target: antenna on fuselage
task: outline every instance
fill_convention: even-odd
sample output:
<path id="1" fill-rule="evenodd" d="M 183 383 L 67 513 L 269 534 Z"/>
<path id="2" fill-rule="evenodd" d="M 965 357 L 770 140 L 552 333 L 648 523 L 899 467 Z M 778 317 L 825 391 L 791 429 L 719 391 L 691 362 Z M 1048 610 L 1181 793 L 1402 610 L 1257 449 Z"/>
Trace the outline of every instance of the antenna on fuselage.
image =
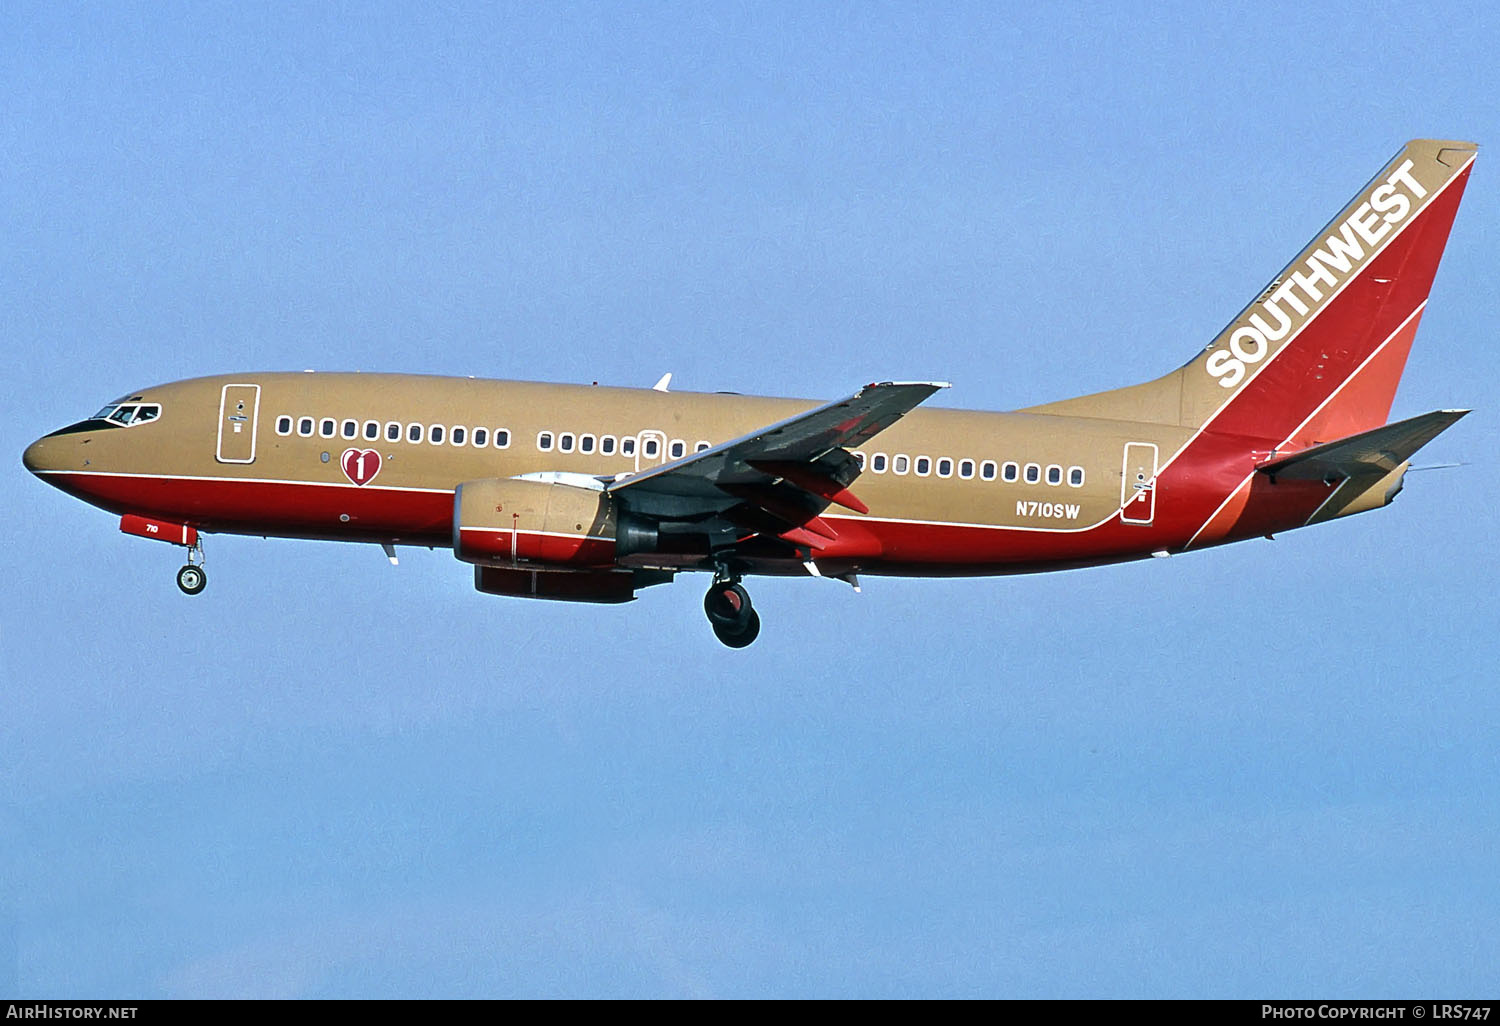
<path id="1" fill-rule="evenodd" d="M 652 390 L 664 393 L 668 391 L 668 387 L 672 377 L 672 373 L 668 372 L 659 379 L 656 384 L 652 386 Z"/>

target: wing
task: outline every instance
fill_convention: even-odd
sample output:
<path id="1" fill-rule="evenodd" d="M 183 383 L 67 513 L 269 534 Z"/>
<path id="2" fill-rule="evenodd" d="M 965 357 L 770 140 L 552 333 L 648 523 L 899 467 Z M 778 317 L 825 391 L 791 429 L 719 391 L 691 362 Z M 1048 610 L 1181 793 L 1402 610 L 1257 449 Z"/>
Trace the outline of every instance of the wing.
<path id="1" fill-rule="evenodd" d="M 848 489 L 863 468 L 847 450 L 863 444 L 948 384 L 944 383 L 886 382 L 868 385 L 855 394 L 658 467 L 619 478 L 605 487 L 630 512 L 660 521 L 693 522 L 729 535 L 768 535 L 815 550 L 824 547 L 838 535 L 819 515 L 832 502 L 863 513 L 869 510 Z"/>
<path id="2" fill-rule="evenodd" d="M 1273 459 L 1256 467 L 1259 472 L 1289 480 L 1322 479 L 1329 482 L 1369 474 L 1384 475 L 1405 462 L 1428 442 L 1469 412 L 1465 410 L 1440 410 L 1390 424 Z"/>

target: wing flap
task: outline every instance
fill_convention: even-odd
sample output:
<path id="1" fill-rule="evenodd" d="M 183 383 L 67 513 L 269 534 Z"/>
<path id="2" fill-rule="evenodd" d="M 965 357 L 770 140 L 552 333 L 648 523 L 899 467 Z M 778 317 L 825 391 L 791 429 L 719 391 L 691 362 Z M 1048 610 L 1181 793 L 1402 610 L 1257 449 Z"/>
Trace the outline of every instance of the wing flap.
<path id="1" fill-rule="evenodd" d="M 842 474 L 824 473 L 824 466 L 792 463 L 783 461 L 749 460 L 750 466 L 767 474 L 779 477 L 809 493 L 864 515 L 869 512 L 869 507 L 846 487 L 858 476 L 859 469 L 851 459 L 846 466 L 853 472 L 848 474 L 848 480 L 841 480 Z"/>
<path id="2" fill-rule="evenodd" d="M 1467 414 L 1469 410 L 1438 410 L 1286 455 L 1280 455 L 1257 466 L 1257 471 L 1279 479 L 1333 481 L 1364 475 L 1384 475 L 1401 465 L 1431 440 Z"/>

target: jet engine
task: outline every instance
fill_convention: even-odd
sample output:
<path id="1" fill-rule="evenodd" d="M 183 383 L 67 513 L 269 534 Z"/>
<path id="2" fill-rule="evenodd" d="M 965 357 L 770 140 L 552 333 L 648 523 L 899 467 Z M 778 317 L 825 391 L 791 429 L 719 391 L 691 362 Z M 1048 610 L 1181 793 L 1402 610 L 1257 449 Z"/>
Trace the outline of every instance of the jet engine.
<path id="1" fill-rule="evenodd" d="M 476 480 L 464 483 L 454 491 L 453 549 L 458 559 L 478 565 L 512 567 L 526 565 L 577 568 L 612 568 L 616 558 L 617 517 L 613 501 L 601 488 L 521 478 Z"/>

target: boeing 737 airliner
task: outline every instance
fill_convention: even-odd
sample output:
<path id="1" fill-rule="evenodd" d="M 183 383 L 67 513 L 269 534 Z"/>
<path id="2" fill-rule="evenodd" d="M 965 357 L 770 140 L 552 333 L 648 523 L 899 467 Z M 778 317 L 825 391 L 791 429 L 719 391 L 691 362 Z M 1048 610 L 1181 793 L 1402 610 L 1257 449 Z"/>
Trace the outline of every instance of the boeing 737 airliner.
<path id="1" fill-rule="evenodd" d="M 761 625 L 742 580 L 755 574 L 823 576 L 858 584 L 858 575 L 996 575 L 1088 566 L 1185 551 L 1288 530 L 1384 506 L 1399 492 L 1412 454 L 1467 412 L 1444 409 L 1388 425 L 1387 417 L 1475 156 L 1472 143 L 1420 140 L 1409 143 L 1207 347 L 1176 371 L 1140 385 L 1003 413 L 919 408 L 943 383 L 881 381 L 831 403 L 725 395 L 634 389 L 381 374 L 239 373 L 137 389 L 27 448 L 24 465 L 50 484 L 121 517 L 122 531 L 187 547 L 177 584 L 189 595 L 204 590 L 202 534 L 220 532 L 396 545 L 445 546 L 474 567 L 475 587 L 491 595 L 615 603 L 688 570 L 712 574 L 704 609 L 719 640 L 736 649 L 752 643 Z"/>

